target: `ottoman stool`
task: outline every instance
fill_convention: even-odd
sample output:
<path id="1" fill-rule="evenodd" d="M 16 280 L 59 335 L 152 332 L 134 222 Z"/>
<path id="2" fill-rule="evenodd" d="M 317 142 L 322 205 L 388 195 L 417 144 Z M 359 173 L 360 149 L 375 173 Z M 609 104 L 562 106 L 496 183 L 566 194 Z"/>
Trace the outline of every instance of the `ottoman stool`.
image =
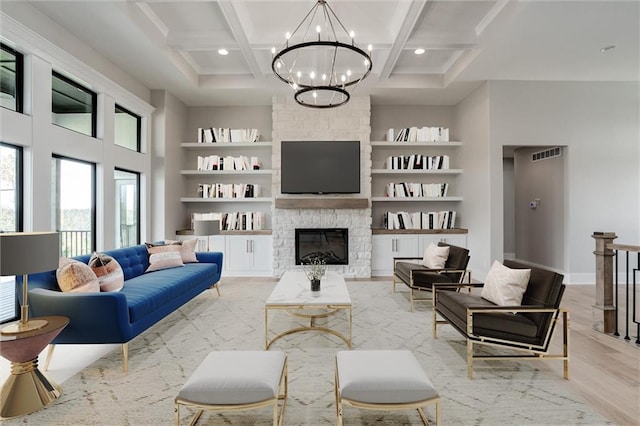
<path id="1" fill-rule="evenodd" d="M 252 409 L 273 406 L 273 425 L 281 425 L 284 415 L 288 390 L 287 358 L 284 352 L 274 351 L 216 351 L 208 355 L 184 385 L 175 399 L 175 424 L 180 425 L 180 405 L 199 410 L 190 424 L 194 426 L 204 411 L 226 411 Z"/>
<path id="2" fill-rule="evenodd" d="M 406 350 L 356 350 L 337 352 L 336 359 L 335 390 L 337 414 L 337 424 L 342 426 L 343 404 L 349 405 L 357 408 L 377 410 L 396 410 L 417 409 L 424 424 L 428 426 L 428 421 L 422 409 L 425 405 L 435 403 L 436 425 L 440 425 L 440 398 L 429 379 L 413 354 Z"/>

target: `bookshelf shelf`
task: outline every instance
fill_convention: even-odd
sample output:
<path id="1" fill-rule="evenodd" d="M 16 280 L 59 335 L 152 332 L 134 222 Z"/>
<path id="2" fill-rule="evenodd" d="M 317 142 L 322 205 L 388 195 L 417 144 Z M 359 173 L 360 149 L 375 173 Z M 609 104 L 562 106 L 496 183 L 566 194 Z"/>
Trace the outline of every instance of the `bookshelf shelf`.
<path id="1" fill-rule="evenodd" d="M 269 169 L 261 169 L 259 170 L 181 170 L 181 175 L 214 176 L 218 176 L 222 175 L 231 176 L 262 175 L 272 176 L 273 171 Z"/>
<path id="2" fill-rule="evenodd" d="M 220 143 L 181 143 L 181 148 L 189 150 L 200 149 L 207 150 L 230 149 L 238 148 L 249 149 L 258 149 L 265 148 L 272 149 L 272 142 L 242 142 Z"/>
<path id="3" fill-rule="evenodd" d="M 372 202 L 458 202 L 463 200 L 463 198 L 458 196 L 450 196 L 446 197 L 371 197 Z"/>
<path id="4" fill-rule="evenodd" d="M 393 169 L 372 169 L 371 171 L 372 175 L 435 175 L 456 175 L 464 173 L 462 169 L 399 169 L 401 170 Z"/>
<path id="5" fill-rule="evenodd" d="M 452 141 L 454 142 L 399 142 L 377 141 L 372 141 L 371 144 L 373 148 L 414 148 L 430 147 L 437 148 L 457 148 L 462 146 L 462 142 Z"/>
<path id="6" fill-rule="evenodd" d="M 179 200 L 182 202 L 189 203 L 272 203 L 272 197 L 234 198 L 213 198 L 191 197 L 183 197 Z"/>

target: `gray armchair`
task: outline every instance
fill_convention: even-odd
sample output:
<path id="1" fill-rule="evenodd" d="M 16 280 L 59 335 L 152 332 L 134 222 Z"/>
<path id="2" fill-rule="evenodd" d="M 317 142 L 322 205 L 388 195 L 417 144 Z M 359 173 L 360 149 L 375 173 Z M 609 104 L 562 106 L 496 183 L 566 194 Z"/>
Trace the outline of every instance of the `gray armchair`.
<path id="1" fill-rule="evenodd" d="M 569 379 L 569 335 L 568 328 L 569 312 L 559 307 L 565 287 L 562 283 L 563 275 L 545 269 L 533 267 L 516 261 L 505 261 L 504 265 L 510 268 L 521 269 L 531 269 L 531 273 L 526 291 L 519 306 L 499 306 L 483 298 L 478 294 L 467 292 L 443 291 L 468 287 L 483 287 L 481 283 L 467 284 L 435 284 L 433 302 L 433 336 L 437 339 L 437 325 L 442 324 L 449 324 L 467 339 L 467 376 L 472 379 L 474 360 L 534 359 L 538 360 L 545 359 L 562 360 L 564 364 L 563 377 Z M 561 354 L 549 354 L 549 346 L 556 324 L 562 316 L 563 345 Z M 513 355 L 494 355 L 482 356 L 474 354 L 474 345 L 485 345 L 506 348 L 520 353 Z M 439 315 L 443 320 L 438 320 Z"/>
<path id="2" fill-rule="evenodd" d="M 418 296 L 426 292 L 432 293 L 433 283 L 458 283 L 471 281 L 471 272 L 466 269 L 470 258 L 468 249 L 439 242 L 438 247 L 449 246 L 449 255 L 443 269 L 430 269 L 422 265 L 422 258 L 404 257 L 394 257 L 393 292 L 396 292 L 396 284 L 401 282 L 409 287 L 409 295 L 410 311 L 414 311 L 414 303 L 419 302 L 431 302 L 431 298 L 422 297 Z"/>

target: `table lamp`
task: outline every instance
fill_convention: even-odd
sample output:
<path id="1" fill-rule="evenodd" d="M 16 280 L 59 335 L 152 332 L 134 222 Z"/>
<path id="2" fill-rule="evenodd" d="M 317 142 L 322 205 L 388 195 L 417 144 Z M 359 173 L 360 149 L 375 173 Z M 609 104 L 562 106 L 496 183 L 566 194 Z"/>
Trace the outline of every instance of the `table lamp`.
<path id="1" fill-rule="evenodd" d="M 10 276 L 23 275 L 22 292 L 22 300 L 20 321 L 3 328 L 0 332 L 4 334 L 19 334 L 38 329 L 47 325 L 47 320 L 29 320 L 28 303 L 28 275 L 52 270 L 58 268 L 59 258 L 59 234 L 55 232 L 21 232 L 19 233 L 0 233 L 0 276 Z"/>
<path id="2" fill-rule="evenodd" d="M 209 251 L 209 237 L 211 236 L 220 234 L 220 220 L 194 220 L 194 235 L 197 236 L 207 237 L 207 251 Z"/>

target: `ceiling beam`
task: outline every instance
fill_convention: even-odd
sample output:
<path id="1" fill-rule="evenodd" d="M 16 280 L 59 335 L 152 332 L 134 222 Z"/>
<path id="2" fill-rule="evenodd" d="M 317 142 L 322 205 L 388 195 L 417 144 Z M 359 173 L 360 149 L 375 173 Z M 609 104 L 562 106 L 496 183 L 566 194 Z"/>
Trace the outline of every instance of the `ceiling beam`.
<path id="1" fill-rule="evenodd" d="M 239 19 L 231 0 L 219 0 L 218 4 L 241 51 L 254 78 L 262 80 L 264 76 L 253 50 L 251 47 L 243 27 Z"/>
<path id="2" fill-rule="evenodd" d="M 388 79 L 397 62 L 402 51 L 416 25 L 424 7 L 428 0 L 414 0 L 411 4 L 396 37 L 379 77 L 381 80 Z"/>

